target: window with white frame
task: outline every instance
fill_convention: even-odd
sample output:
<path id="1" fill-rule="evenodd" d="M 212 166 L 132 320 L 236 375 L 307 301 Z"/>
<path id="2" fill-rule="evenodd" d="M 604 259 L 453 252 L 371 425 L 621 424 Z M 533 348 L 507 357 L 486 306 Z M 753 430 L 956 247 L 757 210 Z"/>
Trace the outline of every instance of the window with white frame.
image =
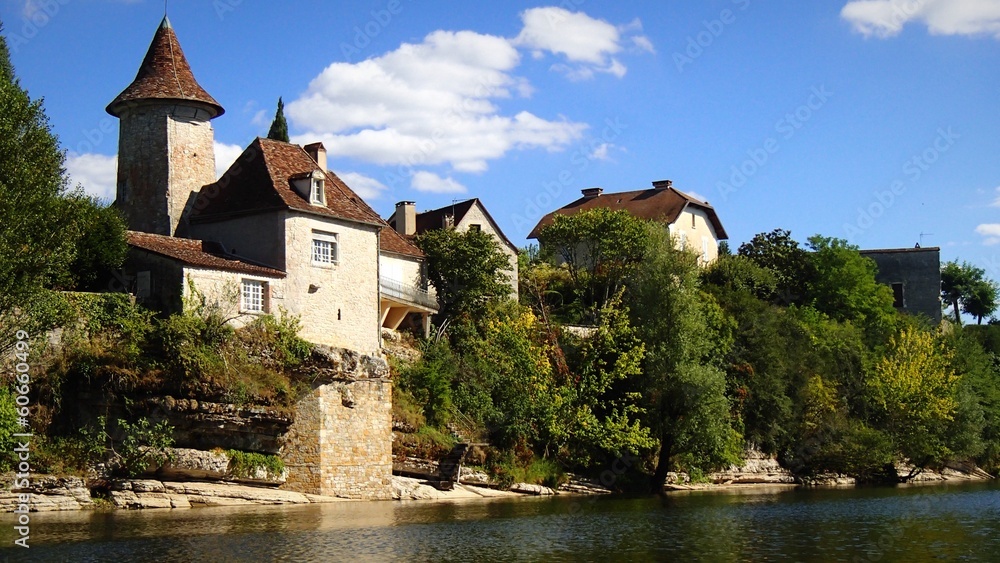
<path id="1" fill-rule="evenodd" d="M 318 231 L 312 231 L 312 264 L 322 266 L 330 266 L 335 265 L 338 261 L 338 235 L 334 233 Z"/>
<path id="2" fill-rule="evenodd" d="M 313 178 L 311 185 L 311 204 L 318 205 L 325 205 L 325 193 L 323 180 L 318 178 Z"/>
<path id="3" fill-rule="evenodd" d="M 241 304 L 242 312 L 249 313 L 265 313 L 267 306 L 267 283 L 260 280 L 242 279 Z"/>

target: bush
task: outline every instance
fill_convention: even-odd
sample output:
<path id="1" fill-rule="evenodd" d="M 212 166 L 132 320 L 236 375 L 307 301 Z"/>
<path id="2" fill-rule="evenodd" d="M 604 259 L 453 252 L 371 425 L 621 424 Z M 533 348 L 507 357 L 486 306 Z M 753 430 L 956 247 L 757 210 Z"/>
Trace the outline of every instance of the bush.
<path id="1" fill-rule="evenodd" d="M 452 385 L 457 375 L 457 360 L 446 341 L 429 342 L 424 346 L 423 357 L 418 361 L 405 367 L 401 370 L 399 383 L 400 387 L 409 392 L 417 403 L 423 406 L 423 414 L 431 425 L 441 427 L 449 422 L 452 412 Z"/>
<path id="2" fill-rule="evenodd" d="M 261 470 L 268 476 L 278 477 L 284 473 L 285 467 L 283 462 L 278 456 L 253 452 L 247 452 L 236 450 L 226 450 L 226 454 L 229 459 L 229 473 L 235 478 L 258 479 L 258 475 Z"/>
<path id="3" fill-rule="evenodd" d="M 146 418 L 142 418 L 133 424 L 123 420 L 119 420 L 118 425 L 124 435 L 118 446 L 112 448 L 118 467 L 118 472 L 130 477 L 135 477 L 144 473 L 151 467 L 159 467 L 169 460 L 170 456 L 166 451 L 173 443 L 173 428 L 164 421 L 154 425 Z M 102 432 L 106 422 L 105 417 L 99 417 Z"/>

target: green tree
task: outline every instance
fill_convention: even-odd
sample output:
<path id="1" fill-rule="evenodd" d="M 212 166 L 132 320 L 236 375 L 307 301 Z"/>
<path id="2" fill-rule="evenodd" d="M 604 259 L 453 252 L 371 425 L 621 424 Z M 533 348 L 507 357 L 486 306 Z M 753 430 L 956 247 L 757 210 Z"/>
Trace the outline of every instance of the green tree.
<path id="1" fill-rule="evenodd" d="M 757 234 L 748 242 L 740 245 L 737 255 L 746 257 L 758 265 L 771 271 L 775 277 L 776 289 L 773 298 L 780 304 L 786 305 L 802 303 L 804 301 L 807 287 L 813 276 L 813 266 L 806 251 L 793 238 L 788 230 L 776 229 L 770 232 Z"/>
<path id="2" fill-rule="evenodd" d="M 128 247 L 126 240 L 126 224 L 117 208 L 104 205 L 95 198 L 78 192 L 69 196 L 66 202 L 72 209 L 71 213 L 74 218 L 73 231 L 70 236 L 75 242 L 74 258 L 69 270 L 72 278 L 67 285 L 73 289 L 98 291 L 106 289 L 95 284 L 108 277 L 113 270 L 120 268 L 126 258 Z"/>
<path id="3" fill-rule="evenodd" d="M 270 127 L 267 137 L 269 139 L 275 140 L 288 143 L 290 141 L 287 122 L 284 113 L 284 104 L 282 98 L 279 97 L 275 116 Z"/>
<path id="4" fill-rule="evenodd" d="M 865 328 L 868 336 L 877 340 L 889 334 L 895 324 L 896 316 L 891 288 L 875 281 L 877 267 L 874 261 L 862 256 L 856 247 L 843 240 L 815 235 L 808 240 L 813 253 L 809 257 L 814 266 L 814 274 L 807 286 L 809 304 L 819 311 L 838 321 L 851 321 Z"/>
<path id="5" fill-rule="evenodd" d="M 620 294 L 606 304 L 600 312 L 594 333 L 584 338 L 570 360 L 571 379 L 561 386 L 561 396 L 559 402 L 562 406 L 559 418 L 564 429 L 564 441 L 570 463 L 577 466 L 589 467 L 597 460 L 621 457 L 627 453 L 635 455 L 653 448 L 655 444 L 648 427 L 642 424 L 642 394 L 635 390 L 628 390 L 628 384 L 641 377 L 645 348 L 629 321 L 627 308 L 622 307 Z"/>
<path id="6" fill-rule="evenodd" d="M 646 422 L 658 442 L 659 452 L 652 482 L 653 491 L 661 491 L 668 473 L 681 465 L 689 469 L 711 469 L 737 460 L 741 439 L 730 423 L 730 403 L 726 395 L 726 377 L 719 364 L 726 355 L 725 343 L 711 321 L 718 307 L 699 290 L 697 256 L 676 248 L 673 240 L 662 229 L 652 226 L 649 232 L 650 247 L 631 287 L 630 309 L 635 318 L 634 323 L 647 350 L 640 387 L 645 399 Z"/>
<path id="7" fill-rule="evenodd" d="M 941 292 L 943 302 L 951 306 L 957 325 L 961 325 L 961 312 L 965 312 L 976 317 L 980 325 L 983 317 L 993 314 L 997 307 L 997 286 L 991 281 L 986 279 L 984 270 L 966 262 L 960 264 L 956 261 L 950 261 L 943 265 L 941 271 Z"/>
<path id="8" fill-rule="evenodd" d="M 444 320 L 438 325 L 445 327 L 456 316 L 466 314 L 475 316 L 484 314 L 490 302 L 504 299 L 510 295 L 509 275 L 510 265 L 508 258 L 501 250 L 496 240 L 488 234 L 481 231 L 471 230 L 462 232 L 449 228 L 431 230 L 417 236 L 415 243 L 427 256 L 428 278 L 436 289 L 441 309 L 439 318 Z"/>
<path id="9" fill-rule="evenodd" d="M 70 267 L 74 259 L 76 241 L 69 234 L 74 232 L 73 210 L 63 197 L 67 190 L 67 183 L 64 173 L 64 154 L 59 150 L 57 138 L 52 134 L 41 101 L 31 99 L 14 75 L 5 38 L 0 35 L 0 314 L 26 306 L 53 282 L 70 278 Z"/>
<path id="10" fill-rule="evenodd" d="M 553 253 L 567 265 L 579 298 L 596 312 L 619 291 L 639 267 L 647 247 L 648 231 L 645 221 L 637 218 L 625 211 L 596 208 L 571 215 L 556 215 L 551 223 L 540 231 L 538 238 L 543 250 Z"/>
<path id="11" fill-rule="evenodd" d="M 893 438 L 900 453 L 918 467 L 945 460 L 953 453 L 949 446 L 949 423 L 954 420 L 958 405 L 956 394 L 960 378 L 952 370 L 950 353 L 938 344 L 930 332 L 907 328 L 891 339 L 887 352 L 874 366 L 867 379 L 868 393 L 877 423 Z"/>
<path id="12" fill-rule="evenodd" d="M 983 279 L 977 280 L 971 284 L 962 300 L 962 312 L 971 315 L 977 319 L 977 324 L 982 324 L 983 318 L 991 315 L 997 310 L 998 286 L 991 280 Z"/>

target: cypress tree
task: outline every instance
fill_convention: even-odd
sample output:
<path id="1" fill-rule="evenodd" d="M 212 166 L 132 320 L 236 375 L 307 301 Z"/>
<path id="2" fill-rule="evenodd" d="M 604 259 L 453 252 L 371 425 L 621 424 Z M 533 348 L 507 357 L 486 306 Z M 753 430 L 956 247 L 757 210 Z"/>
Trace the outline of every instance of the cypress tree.
<path id="1" fill-rule="evenodd" d="M 275 117 L 270 127 L 267 138 L 274 140 L 285 142 L 290 142 L 287 123 L 283 112 L 284 106 L 282 98 L 279 97 L 276 113 Z"/>

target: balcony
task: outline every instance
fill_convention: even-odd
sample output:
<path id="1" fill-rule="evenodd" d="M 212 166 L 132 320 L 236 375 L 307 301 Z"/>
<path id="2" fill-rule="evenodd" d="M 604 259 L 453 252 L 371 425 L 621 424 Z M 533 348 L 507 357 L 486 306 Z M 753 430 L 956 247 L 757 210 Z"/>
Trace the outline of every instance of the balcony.
<path id="1" fill-rule="evenodd" d="M 437 311 L 438 307 L 436 295 L 414 285 L 404 283 L 384 277 L 380 277 L 380 290 L 383 298 L 387 298 L 396 301 L 412 304 Z"/>

